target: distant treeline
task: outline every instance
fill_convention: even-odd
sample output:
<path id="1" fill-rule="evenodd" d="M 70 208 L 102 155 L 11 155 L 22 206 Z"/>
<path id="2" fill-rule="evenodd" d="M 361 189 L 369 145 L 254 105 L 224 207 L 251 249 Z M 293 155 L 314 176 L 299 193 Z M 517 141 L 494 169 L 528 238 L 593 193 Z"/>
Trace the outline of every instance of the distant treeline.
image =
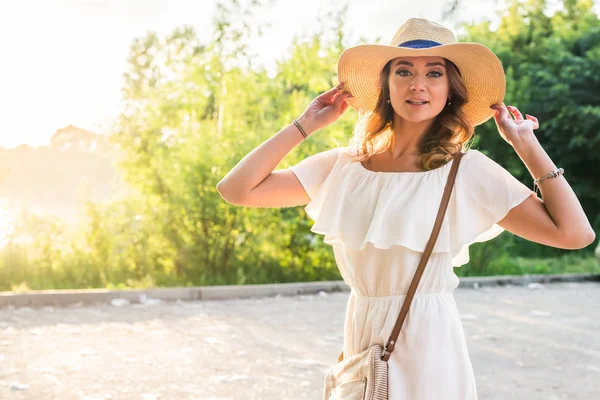
<path id="1" fill-rule="evenodd" d="M 313 36 L 295 39 L 287 56 L 277 64 L 274 76 L 254 66 L 247 41 L 262 29 L 252 18 L 260 12 L 261 0 L 246 8 L 233 1 L 220 3 L 215 20 L 215 33 L 211 41 L 202 40 L 190 27 L 183 27 L 162 38 L 152 32 L 132 43 L 123 91 L 127 102 L 111 140 L 123 157 L 121 176 L 135 192 L 109 204 L 88 203 L 84 219 L 76 229 L 68 231 L 57 221 L 26 215 L 0 253 L 0 287 L 5 290 L 52 288 L 121 287 L 260 283 L 340 279 L 331 248 L 309 230 L 312 224 L 301 207 L 273 209 L 235 207 L 222 200 L 214 186 L 244 156 L 298 116 L 315 96 L 336 84 L 336 60 L 343 49 L 352 45 L 345 37 L 344 10 L 330 20 L 335 21 Z M 565 0 L 563 9 L 550 16 L 544 14 L 545 1 L 514 2 L 495 30 L 487 23 L 466 26 L 464 40 L 485 43 L 501 58 L 508 78 L 506 101 L 540 119 L 539 140 L 575 190 L 596 231 L 600 232 L 600 34 L 600 23 L 590 1 Z M 579 251 L 568 251 L 535 244 L 506 233 L 493 241 L 471 246 L 471 263 L 455 270 L 459 275 L 475 275 L 550 272 L 599 272 L 592 246 Z M 498 135 L 493 120 L 478 128 L 473 147 L 482 150 L 530 187 L 532 178 L 512 148 Z M 351 110 L 334 124 L 310 137 L 284 160 L 281 169 L 306 157 L 347 141 L 357 116 Z"/>

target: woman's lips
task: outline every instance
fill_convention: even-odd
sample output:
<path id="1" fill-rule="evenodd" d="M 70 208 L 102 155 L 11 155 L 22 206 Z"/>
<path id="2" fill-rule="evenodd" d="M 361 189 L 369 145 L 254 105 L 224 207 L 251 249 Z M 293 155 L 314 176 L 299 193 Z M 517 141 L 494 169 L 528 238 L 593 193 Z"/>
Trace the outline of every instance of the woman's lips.
<path id="1" fill-rule="evenodd" d="M 411 103 L 410 101 L 406 101 L 406 104 L 410 106 L 411 108 L 418 109 L 423 107 L 429 104 L 428 102 L 422 103 Z"/>

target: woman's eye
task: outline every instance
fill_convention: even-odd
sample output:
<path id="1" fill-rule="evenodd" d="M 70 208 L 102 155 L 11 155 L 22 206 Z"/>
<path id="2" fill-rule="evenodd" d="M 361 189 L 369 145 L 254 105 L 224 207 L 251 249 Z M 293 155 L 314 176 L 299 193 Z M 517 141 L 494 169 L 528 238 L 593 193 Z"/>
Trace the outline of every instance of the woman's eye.
<path id="1" fill-rule="evenodd" d="M 408 76 L 412 75 L 410 71 L 406 70 L 400 70 L 396 72 L 396 73 L 401 76 Z M 440 77 L 444 75 L 440 72 L 436 71 L 432 71 L 427 75 L 434 77 Z"/>

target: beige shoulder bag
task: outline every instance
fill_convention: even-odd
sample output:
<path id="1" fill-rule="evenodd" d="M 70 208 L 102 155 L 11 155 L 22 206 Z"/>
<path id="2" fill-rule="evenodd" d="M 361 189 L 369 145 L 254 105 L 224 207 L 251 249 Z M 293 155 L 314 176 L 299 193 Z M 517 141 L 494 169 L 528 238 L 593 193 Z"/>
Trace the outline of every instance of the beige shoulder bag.
<path id="1" fill-rule="evenodd" d="M 385 347 L 375 343 L 369 348 L 344 360 L 342 353 L 338 359 L 338 363 L 327 372 L 325 379 L 324 400 L 388 400 L 388 360 L 393 351 L 403 323 L 406 316 L 424 270 L 432 251 L 440 230 L 454 183 L 459 164 L 464 152 L 458 152 L 455 157 L 451 168 L 433 229 L 404 301 L 396 323 Z"/>

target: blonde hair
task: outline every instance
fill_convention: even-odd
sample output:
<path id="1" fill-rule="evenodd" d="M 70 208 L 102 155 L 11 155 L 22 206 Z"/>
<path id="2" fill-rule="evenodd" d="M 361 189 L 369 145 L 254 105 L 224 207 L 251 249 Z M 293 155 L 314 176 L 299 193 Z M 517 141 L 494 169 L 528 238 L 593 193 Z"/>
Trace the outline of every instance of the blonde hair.
<path id="1" fill-rule="evenodd" d="M 440 167 L 450 161 L 456 153 L 462 150 L 466 150 L 468 143 L 474 136 L 474 126 L 463 111 L 462 107 L 467 101 L 467 91 L 456 65 L 445 58 L 447 75 L 449 80 L 451 105 L 447 105 L 435 118 L 432 124 L 422 137 L 418 147 L 420 155 L 420 165 L 426 171 Z M 392 127 L 394 116 L 394 109 L 388 104 L 389 96 L 388 78 L 393 60 L 390 60 L 381 71 L 380 78 L 381 91 L 374 111 L 360 115 L 355 127 L 349 146 L 351 150 L 356 149 L 355 154 L 351 156 L 351 161 L 364 161 L 376 154 L 388 150 L 391 146 L 391 141 L 393 133 Z"/>

